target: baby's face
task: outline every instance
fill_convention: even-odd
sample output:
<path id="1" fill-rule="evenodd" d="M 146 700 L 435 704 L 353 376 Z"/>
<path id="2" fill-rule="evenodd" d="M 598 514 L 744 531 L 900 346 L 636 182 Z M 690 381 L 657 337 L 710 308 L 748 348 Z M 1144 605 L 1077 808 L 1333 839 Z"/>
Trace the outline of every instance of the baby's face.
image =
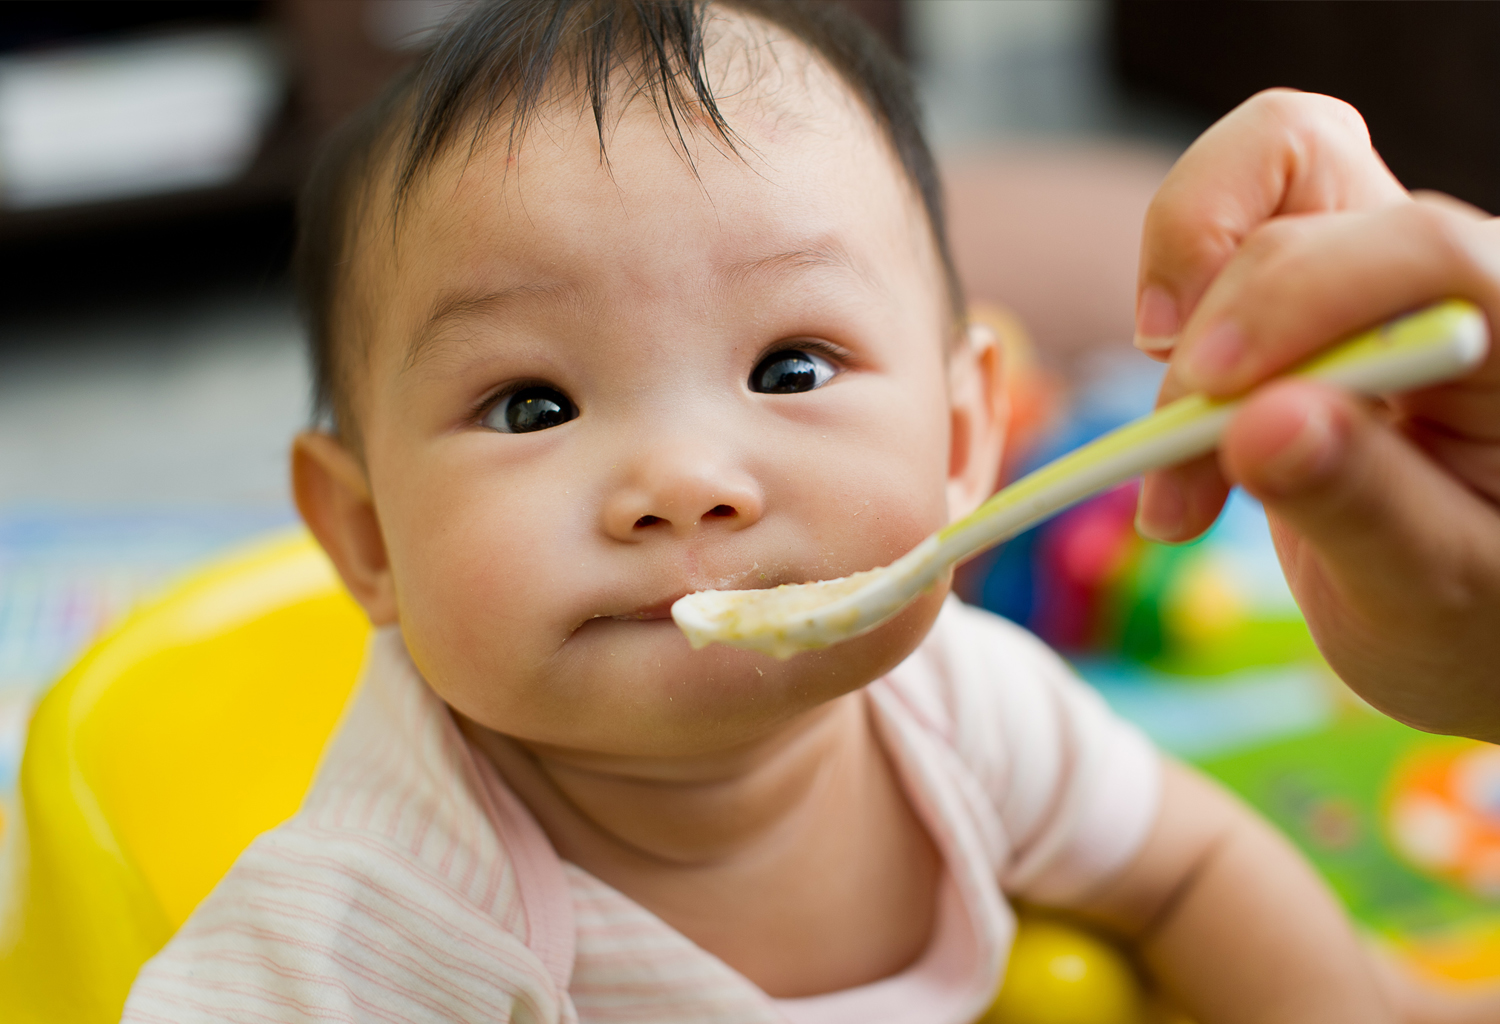
<path id="1" fill-rule="evenodd" d="M 465 163 L 467 146 L 438 166 L 405 208 L 395 247 L 375 229 L 358 272 L 372 330 L 359 399 L 367 478 L 389 567 L 363 599 L 377 621 L 398 619 L 416 664 L 447 703 L 478 723 L 534 744 L 612 754 L 682 754 L 731 747 L 886 672 L 916 647 L 947 589 L 939 586 L 882 629 L 836 648 L 781 661 L 727 648 L 692 651 L 667 613 L 674 599 L 698 589 L 763 587 L 834 577 L 889 562 L 949 519 L 951 504 L 972 504 L 990 482 L 952 438 L 979 414 L 951 398 L 950 373 L 973 362 L 946 356 L 945 290 L 921 206 L 867 113 L 827 75 L 800 70 L 725 103 L 744 156 L 717 152 L 703 130 L 690 137 L 697 174 L 673 148 L 649 99 L 634 100 L 610 135 L 605 165 L 590 116 L 571 98 L 546 108 L 508 163 L 503 129 Z"/>

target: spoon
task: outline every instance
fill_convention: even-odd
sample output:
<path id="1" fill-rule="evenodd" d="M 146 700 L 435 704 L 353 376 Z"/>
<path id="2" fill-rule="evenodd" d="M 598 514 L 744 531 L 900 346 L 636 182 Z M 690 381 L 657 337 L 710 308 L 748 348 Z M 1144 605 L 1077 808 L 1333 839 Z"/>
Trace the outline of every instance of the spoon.
<path id="1" fill-rule="evenodd" d="M 835 579 L 752 590 L 700 591 L 677 600 L 670 614 L 695 650 L 715 642 L 768 654 L 780 659 L 855 637 L 886 622 L 957 563 L 1015 535 L 1083 499 L 1151 470 L 1180 463 L 1215 449 L 1224 428 L 1245 398 L 1217 399 L 1193 393 L 1078 448 L 1002 489 L 974 512 L 937 531 L 890 565 Z M 1447 300 L 1362 333 L 1290 370 L 1288 374 L 1321 381 L 1361 394 L 1376 395 L 1417 388 L 1462 375 L 1482 361 L 1489 345 L 1485 319 L 1477 307 L 1462 300 Z"/>

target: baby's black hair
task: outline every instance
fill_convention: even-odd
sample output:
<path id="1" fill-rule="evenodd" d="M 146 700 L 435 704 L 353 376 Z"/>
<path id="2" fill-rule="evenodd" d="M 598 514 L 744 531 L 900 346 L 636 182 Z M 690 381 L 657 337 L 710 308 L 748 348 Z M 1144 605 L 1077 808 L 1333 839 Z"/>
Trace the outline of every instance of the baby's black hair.
<path id="1" fill-rule="evenodd" d="M 705 125 L 732 151 L 738 146 L 735 134 L 720 112 L 705 67 L 705 23 L 710 7 L 743 13 L 783 29 L 825 61 L 856 94 L 885 133 L 925 208 L 957 322 L 963 319 L 963 300 L 946 235 L 938 170 L 923 133 L 912 81 L 905 68 L 866 24 L 831 0 L 482 0 L 442 32 L 420 63 L 391 83 L 382 96 L 335 132 L 325 145 L 301 196 L 294 273 L 309 328 L 317 414 L 354 444 L 349 341 L 340 341 L 338 302 L 360 221 L 373 188 L 376 168 L 392 164 L 395 211 L 422 174 L 465 134 L 471 147 L 478 144 L 501 112 L 509 113 L 508 144 L 514 151 L 539 105 L 558 62 L 563 61 L 592 110 L 604 160 L 605 115 L 612 74 L 624 71 L 636 93 L 649 95 L 686 159 L 684 124 Z"/>

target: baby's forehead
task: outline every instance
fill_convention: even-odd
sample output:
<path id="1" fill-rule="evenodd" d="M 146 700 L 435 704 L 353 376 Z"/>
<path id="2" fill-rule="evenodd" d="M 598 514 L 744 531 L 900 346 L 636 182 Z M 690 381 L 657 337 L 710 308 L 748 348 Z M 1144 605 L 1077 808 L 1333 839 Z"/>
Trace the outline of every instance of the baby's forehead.
<path id="1" fill-rule="evenodd" d="M 524 202 L 523 191 L 546 187 L 531 170 L 538 164 L 553 172 L 565 161 L 593 173 L 594 187 L 622 192 L 652 181 L 631 180 L 633 159 L 643 155 L 653 169 L 674 163 L 679 171 L 698 179 L 706 192 L 716 164 L 781 181 L 788 190 L 799 186 L 794 163 L 809 156 L 812 149 L 837 150 L 844 160 L 858 162 L 912 192 L 901 162 L 875 118 L 849 84 L 805 44 L 771 27 L 736 15 L 714 37 L 706 60 L 721 123 L 700 107 L 680 100 L 670 109 L 662 98 L 621 75 L 614 77 L 601 121 L 578 80 L 560 73 L 524 121 L 502 106 L 485 119 L 476 111 L 474 132 L 459 135 L 423 177 L 423 199 L 458 199 L 466 188 L 494 195 L 497 181 Z"/>
<path id="2" fill-rule="evenodd" d="M 659 237 L 664 226 L 687 229 L 708 215 L 720 234 L 744 250 L 724 257 L 741 261 L 804 252 L 813 260 L 825 258 L 870 264 L 929 235 L 922 203 L 878 124 L 848 87 L 800 46 L 794 51 L 729 61 L 715 87 L 726 97 L 721 106 L 730 132 L 722 137 L 700 121 L 674 126 L 648 96 L 623 94 L 601 134 L 583 97 L 563 86 L 549 94 L 519 139 L 502 120 L 469 147 L 453 147 L 438 159 L 400 212 L 395 287 L 418 278 L 435 257 L 471 258 L 489 263 L 532 255 L 561 265 L 604 254 L 599 244 L 612 231 L 621 232 L 616 258 Z M 872 229 L 881 224 L 900 234 L 900 239 L 883 249 L 869 244 Z"/>
<path id="3" fill-rule="evenodd" d="M 744 138 L 757 149 L 750 156 L 699 149 L 690 166 L 671 146 L 653 117 L 642 117 L 614 134 L 606 168 L 583 132 L 562 140 L 555 135 L 512 159 L 499 150 L 434 188 L 406 232 L 386 294 L 460 306 L 496 291 L 544 293 L 604 310 L 620 298 L 649 297 L 668 309 L 673 293 L 695 289 L 710 302 L 775 281 L 790 287 L 839 284 L 841 291 L 878 291 L 919 270 L 924 256 L 933 288 L 941 287 L 936 258 L 930 252 L 921 208 L 895 167 L 872 140 L 778 130 L 774 139 L 754 128 Z"/>

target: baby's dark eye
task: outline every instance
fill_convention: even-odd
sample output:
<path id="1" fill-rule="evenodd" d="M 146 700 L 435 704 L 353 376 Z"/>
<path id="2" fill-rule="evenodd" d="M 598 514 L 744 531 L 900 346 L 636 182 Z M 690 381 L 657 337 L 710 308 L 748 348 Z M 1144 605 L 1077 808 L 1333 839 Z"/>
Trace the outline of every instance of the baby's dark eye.
<path id="1" fill-rule="evenodd" d="M 749 385 L 751 391 L 774 394 L 796 393 L 810 391 L 823 385 L 835 375 L 835 369 L 831 363 L 820 355 L 803 350 L 782 350 L 765 356 L 750 374 Z"/>
<path id="2" fill-rule="evenodd" d="M 533 386 L 524 388 L 505 397 L 486 413 L 482 421 L 484 425 L 500 432 L 513 433 L 531 432 L 557 426 L 575 418 L 579 413 L 569 398 L 556 389 L 545 386 Z"/>

